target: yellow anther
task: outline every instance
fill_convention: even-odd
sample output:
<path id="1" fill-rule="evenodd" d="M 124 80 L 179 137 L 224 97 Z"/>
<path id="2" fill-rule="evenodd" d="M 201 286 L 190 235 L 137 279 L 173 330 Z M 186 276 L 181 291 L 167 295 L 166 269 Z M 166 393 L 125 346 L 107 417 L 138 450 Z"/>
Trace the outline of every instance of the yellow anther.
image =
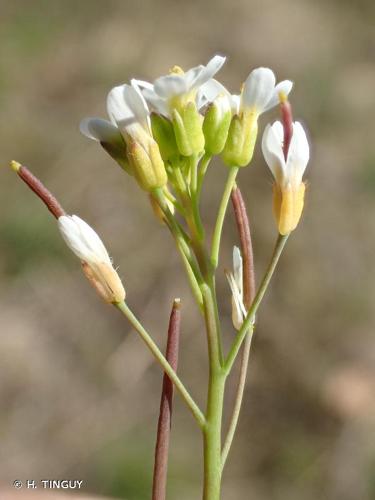
<path id="1" fill-rule="evenodd" d="M 170 69 L 169 72 L 171 74 L 175 74 L 180 75 L 184 74 L 184 72 L 182 68 L 180 66 L 176 65 Z"/>

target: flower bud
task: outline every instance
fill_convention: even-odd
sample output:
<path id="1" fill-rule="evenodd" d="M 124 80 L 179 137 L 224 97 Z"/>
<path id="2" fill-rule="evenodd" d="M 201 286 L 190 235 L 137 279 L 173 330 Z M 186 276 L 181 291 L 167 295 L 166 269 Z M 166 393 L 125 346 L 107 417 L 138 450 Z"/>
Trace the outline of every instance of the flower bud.
<path id="1" fill-rule="evenodd" d="M 240 330 L 244 319 L 247 313 L 245 307 L 243 303 L 243 262 L 242 258 L 241 253 L 238 247 L 234 246 L 233 249 L 233 272 L 226 272 L 226 276 L 231 289 L 232 295 L 231 301 L 232 303 L 232 321 L 233 325 L 236 330 Z"/>
<path id="2" fill-rule="evenodd" d="M 220 154 L 224 148 L 227 138 L 232 116 L 230 104 L 228 97 L 224 95 L 218 97 L 212 104 L 210 104 L 205 115 L 203 125 L 203 131 L 205 138 L 205 152 L 212 155 Z"/>
<path id="3" fill-rule="evenodd" d="M 189 156 L 200 153 L 204 150 L 205 140 L 202 128 L 203 117 L 199 113 L 196 104 L 190 100 L 184 106 L 179 109 L 175 108 L 172 111 L 172 122 L 177 145 L 182 156 Z"/>
<path id="4" fill-rule="evenodd" d="M 301 181 L 309 159 L 309 146 L 305 132 L 302 126 L 298 121 L 291 124 L 291 135 L 290 144 L 285 156 L 283 148 L 285 135 L 283 126 L 278 120 L 272 126 L 268 125 L 265 130 L 262 141 L 262 148 L 265 159 L 274 177 L 275 181 L 273 189 L 273 210 L 280 235 L 286 235 L 295 229 L 300 219 L 303 210 L 305 190 L 305 184 Z"/>
<path id="5" fill-rule="evenodd" d="M 179 151 L 176 142 L 173 126 L 169 119 L 161 115 L 156 113 L 151 113 L 151 124 L 153 136 L 158 144 L 162 158 L 165 162 L 170 161 L 179 156 Z"/>
<path id="6" fill-rule="evenodd" d="M 62 215 L 58 220 L 58 227 L 65 242 L 72 251 L 81 261 L 84 274 L 101 297 L 108 303 L 122 303 L 125 299 L 125 291 L 121 281 L 115 269 L 113 268 L 111 260 L 103 243 L 97 234 L 88 224 L 75 215 L 71 216 Z"/>
<path id="7" fill-rule="evenodd" d="M 278 227 L 279 232 L 282 236 L 288 234 L 296 228 L 301 217 L 304 205 L 305 187 L 304 183 L 300 184 L 297 189 L 293 189 L 290 182 L 282 191 L 277 184 L 274 184 L 273 189 L 273 211 Z"/>
<path id="8" fill-rule="evenodd" d="M 222 155 L 223 160 L 227 165 L 241 167 L 248 165 L 252 158 L 256 141 L 258 129 L 258 115 L 252 111 L 248 110 L 244 110 L 241 116 L 235 115 L 232 120 L 229 130 L 228 136 Z"/>
<path id="9" fill-rule="evenodd" d="M 114 268 L 106 263 L 93 264 L 89 264 L 86 262 L 82 262 L 82 270 L 92 286 L 103 300 L 108 303 L 122 303 L 125 299 L 125 291 L 121 281 L 117 273 Z"/>
<path id="10" fill-rule="evenodd" d="M 142 189 L 146 191 L 151 191 L 157 188 L 162 187 L 167 183 L 168 179 L 163 160 L 162 161 L 158 144 L 153 140 L 149 142 L 147 152 L 141 144 L 137 142 L 131 142 L 129 145 L 129 156 L 130 162 L 133 168 L 134 175 Z"/>
<path id="11" fill-rule="evenodd" d="M 168 178 L 158 145 L 152 135 L 150 113 L 145 100 L 135 82 L 130 85 L 125 85 L 118 86 L 113 88 L 110 92 L 107 99 L 107 105 L 108 113 L 113 121 L 117 124 L 118 128 L 126 143 L 129 162 L 132 168 L 133 173 L 141 188 L 148 191 L 164 186 L 167 182 Z"/>

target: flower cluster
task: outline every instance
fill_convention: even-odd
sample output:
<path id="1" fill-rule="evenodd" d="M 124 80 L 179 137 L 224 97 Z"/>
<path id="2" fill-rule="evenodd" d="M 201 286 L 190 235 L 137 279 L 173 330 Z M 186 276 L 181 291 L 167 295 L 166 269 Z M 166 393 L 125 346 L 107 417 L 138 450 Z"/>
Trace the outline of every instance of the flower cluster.
<path id="1" fill-rule="evenodd" d="M 309 160 L 309 144 L 301 123 L 293 121 L 291 106 L 288 97 L 293 85 L 288 79 L 277 83 L 274 73 L 269 68 L 257 68 L 250 72 L 238 94 L 232 94 L 214 78 L 225 62 L 225 57 L 214 56 L 206 66 L 200 65 L 185 72 L 178 66 L 173 67 L 168 75 L 157 78 L 153 83 L 134 79 L 111 90 L 106 98 L 109 121 L 99 118 L 88 118 L 82 121 L 81 130 L 86 136 L 99 142 L 105 150 L 137 183 L 148 194 L 154 214 L 171 232 L 181 257 L 195 300 L 204 318 L 207 339 L 209 374 L 207 393 L 207 412 L 203 412 L 190 394 L 176 372 L 179 320 L 179 301 L 174 301 L 168 333 L 167 354 L 165 358 L 157 345 L 125 301 L 125 289 L 101 239 L 89 225 L 76 215 L 69 216 L 51 192 L 25 167 L 16 162 L 10 164 L 17 174 L 44 203 L 55 218 L 64 241 L 81 262 L 84 274 L 99 295 L 125 315 L 165 372 L 161 409 L 159 422 L 153 491 L 160 499 L 165 497 L 166 473 L 172 396 L 173 390 L 168 388 L 173 382 L 204 434 L 204 499 L 220 498 L 221 474 L 227 458 L 237 424 L 244 389 L 252 336 L 258 309 L 268 287 L 289 234 L 296 228 L 303 210 L 305 191 L 303 175 Z M 274 179 L 273 194 L 273 210 L 278 229 L 275 248 L 258 289 L 256 285 L 251 231 L 245 203 L 236 180 L 238 173 L 251 162 L 258 134 L 258 117 L 279 104 L 282 119 L 265 127 L 261 143 L 262 152 Z M 231 198 L 240 245 L 233 248 L 233 268 L 225 273 L 231 290 L 232 320 L 236 333 L 227 353 L 222 338 L 221 317 L 216 288 L 216 276 L 225 216 Z M 211 159 L 219 154 L 228 171 L 213 231 L 204 226 L 200 204 L 204 179 Z M 226 382 L 242 347 L 240 373 L 235 402 L 226 436 L 222 443 L 222 421 Z"/>
<path id="2" fill-rule="evenodd" d="M 141 188 L 151 193 L 161 189 L 170 205 L 176 200 L 170 190 L 181 191 L 183 182 L 187 184 L 190 192 L 196 188 L 194 170 L 199 159 L 220 155 L 227 166 L 243 167 L 249 164 L 252 158 L 258 133 L 258 117 L 277 105 L 281 96 L 287 97 L 293 85 L 289 79 L 277 83 L 273 70 L 266 68 L 256 68 L 248 75 L 239 94 L 232 94 L 214 78 L 225 62 L 225 57 L 214 56 L 206 66 L 200 65 L 185 72 L 178 66 L 173 67 L 168 75 L 157 78 L 153 83 L 133 79 L 130 83 L 114 87 L 109 93 L 107 99 L 107 109 L 110 121 L 97 118 L 86 118 L 81 123 L 81 130 L 86 136 L 99 142 L 127 173 L 134 176 Z M 302 213 L 305 188 L 302 177 L 309 158 L 309 148 L 306 135 L 300 123 L 294 123 L 288 154 L 285 158 L 283 126 L 279 121 L 265 128 L 262 143 L 262 148 L 265 159 L 274 177 L 274 212 L 280 234 L 287 234 L 295 228 Z"/>

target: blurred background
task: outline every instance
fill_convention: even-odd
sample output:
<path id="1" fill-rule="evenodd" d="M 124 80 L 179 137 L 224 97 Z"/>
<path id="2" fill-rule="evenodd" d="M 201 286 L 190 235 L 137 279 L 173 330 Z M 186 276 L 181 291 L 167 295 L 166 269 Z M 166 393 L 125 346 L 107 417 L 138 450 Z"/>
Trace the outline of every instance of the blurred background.
<path id="1" fill-rule="evenodd" d="M 0 0 L 0 201 L 0 488 L 9 489 L 14 479 L 83 479 L 85 493 L 132 500 L 150 499 L 154 444 L 162 374 L 141 341 L 117 312 L 100 301 L 81 274 L 80 265 L 65 246 L 49 213 L 6 165 L 14 158 L 30 167 L 56 195 L 69 213 L 79 214 L 99 232 L 113 256 L 126 285 L 128 301 L 160 345 L 164 347 L 170 305 L 175 296 L 182 297 L 183 325 L 179 374 L 203 406 L 205 398 L 206 348 L 202 325 L 183 274 L 183 270 L 167 230 L 156 222 L 146 197 L 100 147 L 80 135 L 78 126 L 82 116 L 105 116 L 105 97 L 111 87 L 135 77 L 152 80 L 177 63 L 186 69 L 209 60 L 217 52 L 229 57 L 218 78 L 235 93 L 253 67 L 271 66 L 279 79 L 290 78 L 296 83 L 291 97 L 295 116 L 307 125 L 311 140 L 312 158 L 307 174 L 309 186 L 303 220 L 289 242 L 278 271 L 259 314 L 242 416 L 224 479 L 223 499 L 292 500 L 369 500 L 375 498 L 375 393 L 374 236 L 375 204 L 374 3 L 370 1 L 277 0 L 220 0 L 179 2 L 175 0 L 80 0 Z M 185 500 L 201 498 L 201 438 L 189 413 L 176 397 L 169 475 L 169 499 Z M 260 154 L 259 142 L 253 165 L 241 171 L 239 180 L 251 217 L 258 279 L 264 270 L 273 248 L 276 232 L 271 210 L 271 177 Z M 211 166 L 205 185 L 203 211 L 210 233 L 227 170 L 219 160 Z M 229 290 L 224 275 L 219 272 L 218 287 L 227 344 L 232 337 Z M 231 212 L 228 211 L 220 270 L 230 266 L 232 245 L 238 241 Z M 261 119 L 261 128 L 279 114 L 276 110 Z M 229 389 L 227 408 L 233 399 L 234 379 Z"/>

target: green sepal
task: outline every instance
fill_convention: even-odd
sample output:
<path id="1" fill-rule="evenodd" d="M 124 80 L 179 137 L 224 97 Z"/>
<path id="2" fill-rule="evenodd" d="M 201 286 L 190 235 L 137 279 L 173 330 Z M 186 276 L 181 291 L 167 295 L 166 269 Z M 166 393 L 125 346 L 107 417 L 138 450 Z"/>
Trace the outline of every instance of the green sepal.
<path id="1" fill-rule="evenodd" d="M 179 151 L 177 145 L 174 131 L 173 126 L 170 120 L 163 116 L 152 112 L 151 117 L 151 124 L 153 136 L 158 144 L 162 158 L 166 162 L 170 161 L 179 156 Z"/>
<path id="2" fill-rule="evenodd" d="M 202 117 L 199 113 L 194 102 L 189 102 L 181 109 L 181 113 L 175 108 L 172 112 L 172 122 L 177 145 L 180 153 L 184 156 L 191 156 L 195 154 L 200 154 L 204 149 L 205 142 L 202 127 Z"/>
<path id="3" fill-rule="evenodd" d="M 130 175 L 133 175 L 132 167 L 128 161 L 127 156 L 127 150 L 125 142 L 116 141 L 111 143 L 107 142 L 99 142 L 103 148 L 119 165 L 124 171 Z"/>
<path id="4" fill-rule="evenodd" d="M 219 107 L 213 102 L 208 109 L 205 115 L 203 123 L 203 131 L 205 138 L 205 152 L 214 155 L 221 153 L 226 143 L 231 122 L 231 111 L 227 111 L 222 117 Z"/>
<path id="5" fill-rule="evenodd" d="M 222 153 L 222 158 L 225 163 L 230 166 L 234 166 L 243 167 L 249 164 L 253 156 L 258 130 L 257 115 L 251 112 L 244 111 L 242 116 L 235 115 L 231 122 L 227 139 L 224 149 Z"/>
<path id="6" fill-rule="evenodd" d="M 134 142 L 130 145 L 129 152 L 129 158 L 132 164 L 135 177 L 142 189 L 149 192 L 157 188 L 162 187 L 167 184 L 168 179 L 164 164 L 160 154 L 159 148 L 156 142 L 150 144 L 147 152 L 140 144 Z"/>

